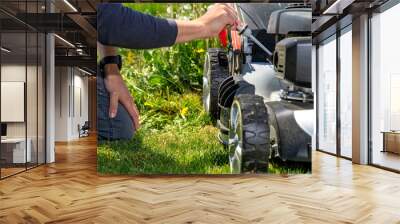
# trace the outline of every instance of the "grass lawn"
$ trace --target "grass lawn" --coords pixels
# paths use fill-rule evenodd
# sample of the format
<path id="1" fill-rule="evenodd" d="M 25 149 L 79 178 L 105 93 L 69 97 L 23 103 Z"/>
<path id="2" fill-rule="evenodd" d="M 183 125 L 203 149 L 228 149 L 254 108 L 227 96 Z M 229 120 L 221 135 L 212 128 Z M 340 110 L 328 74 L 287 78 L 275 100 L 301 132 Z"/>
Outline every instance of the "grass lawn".
<path id="1" fill-rule="evenodd" d="M 125 142 L 116 142 L 100 145 L 98 148 L 98 170 L 100 173 L 115 174 L 225 174 L 230 172 L 228 158 L 229 154 L 216 139 L 217 129 L 209 125 L 202 127 L 186 127 L 179 129 L 168 128 L 161 130 L 140 130 L 131 141 Z"/>
<path id="2" fill-rule="evenodd" d="M 218 141 L 216 137 L 218 131 L 215 127 L 208 125 L 201 127 L 186 127 L 176 130 L 170 127 L 162 130 L 141 130 L 137 134 L 131 141 L 125 142 L 116 142 L 100 145 L 98 148 L 98 172 L 105 174 L 208 174 L 230 174 L 229 161 L 229 153 Z M 271 161 L 269 168 L 269 173 L 274 174 L 292 174 L 309 173 L 311 168 L 306 168 L 302 165 L 298 166 L 292 164 L 288 165 L 278 161 Z"/>

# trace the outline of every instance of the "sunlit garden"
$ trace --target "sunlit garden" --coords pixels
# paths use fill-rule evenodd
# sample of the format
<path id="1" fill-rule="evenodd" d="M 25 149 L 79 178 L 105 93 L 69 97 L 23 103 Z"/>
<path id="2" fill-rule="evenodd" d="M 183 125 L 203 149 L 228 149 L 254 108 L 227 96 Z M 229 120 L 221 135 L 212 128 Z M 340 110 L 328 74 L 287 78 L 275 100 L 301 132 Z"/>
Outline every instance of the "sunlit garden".
<path id="1" fill-rule="evenodd" d="M 141 127 L 130 142 L 117 142 L 100 145 L 98 149 L 98 171 L 102 173 L 123 174 L 150 173 L 229 173 L 228 151 L 221 146 L 216 138 L 217 129 L 213 127 L 211 119 L 203 112 L 201 97 L 203 65 L 206 48 L 217 46 L 217 40 L 201 40 L 183 44 L 179 44 L 169 48 L 150 50 L 136 50 L 120 49 L 124 64 L 121 72 L 134 98 L 141 115 Z M 206 12 L 207 4 L 137 4 L 132 3 L 126 5 L 136 10 L 162 17 L 184 19 L 193 19 Z"/>
<path id="2" fill-rule="evenodd" d="M 217 139 L 218 130 L 209 116 L 204 112 L 201 99 L 202 89 L 203 66 L 206 49 L 219 46 L 219 42 L 215 39 L 193 41 L 183 44 L 178 44 L 168 48 L 149 50 L 137 50 L 119 49 L 123 59 L 123 66 L 121 73 L 131 93 L 134 97 L 141 116 L 141 127 L 131 141 L 112 142 L 99 145 L 98 150 L 98 171 L 103 174 L 225 174 L 230 173 L 229 160 L 229 152 Z M 165 18 L 191 19 L 199 17 L 207 10 L 208 5 L 203 3 L 191 4 L 137 4 L 131 3 L 126 5 L 136 10 Z M 269 169 L 270 173 L 288 172 L 271 164 Z M 297 173 L 304 173 L 302 169 Z"/>

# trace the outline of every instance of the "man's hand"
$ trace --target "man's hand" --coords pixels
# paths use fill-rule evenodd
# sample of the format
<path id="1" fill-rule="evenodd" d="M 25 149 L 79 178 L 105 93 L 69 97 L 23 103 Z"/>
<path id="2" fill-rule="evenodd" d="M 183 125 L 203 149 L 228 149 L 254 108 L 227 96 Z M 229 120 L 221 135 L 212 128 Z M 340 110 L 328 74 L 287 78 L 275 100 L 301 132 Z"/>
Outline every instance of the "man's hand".
<path id="1" fill-rule="evenodd" d="M 223 3 L 216 3 L 218 4 L 211 5 L 206 13 L 195 21 L 199 22 L 204 25 L 205 37 L 215 37 L 228 25 L 232 26 L 232 29 L 236 29 L 236 27 L 240 22 L 237 14 L 235 10 L 231 4 Z"/>
<path id="2" fill-rule="evenodd" d="M 209 7 L 208 11 L 204 15 L 197 19 L 192 21 L 176 21 L 178 29 L 177 37 L 175 42 L 180 43 L 189 41 L 197 39 L 216 37 L 226 26 L 230 25 L 234 30 L 240 22 L 238 18 L 237 14 L 233 7 L 229 4 L 218 3 Z"/>
<path id="3" fill-rule="evenodd" d="M 131 117 L 136 130 L 140 127 L 139 118 L 139 112 L 134 102 L 134 100 L 126 86 L 119 72 L 118 66 L 114 64 L 109 64 L 104 67 L 106 76 L 104 82 L 105 80 L 105 85 L 108 92 L 109 92 L 110 97 L 109 118 L 113 118 L 117 115 L 118 109 L 118 103 L 120 102 L 125 108 Z"/>

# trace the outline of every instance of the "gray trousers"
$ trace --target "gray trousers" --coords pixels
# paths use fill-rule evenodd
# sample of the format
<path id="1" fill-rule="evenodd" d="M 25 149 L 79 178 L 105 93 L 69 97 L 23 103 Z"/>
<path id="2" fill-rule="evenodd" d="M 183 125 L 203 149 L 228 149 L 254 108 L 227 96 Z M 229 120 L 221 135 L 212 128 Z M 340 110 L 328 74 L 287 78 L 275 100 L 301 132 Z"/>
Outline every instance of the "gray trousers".
<path id="1" fill-rule="evenodd" d="M 109 118 L 109 112 L 110 96 L 107 90 L 106 91 L 104 80 L 101 75 L 97 75 L 97 120 L 98 138 L 99 142 L 119 140 L 128 140 L 132 138 L 135 132 L 133 122 L 126 109 L 119 102 L 117 114 L 115 118 Z"/>

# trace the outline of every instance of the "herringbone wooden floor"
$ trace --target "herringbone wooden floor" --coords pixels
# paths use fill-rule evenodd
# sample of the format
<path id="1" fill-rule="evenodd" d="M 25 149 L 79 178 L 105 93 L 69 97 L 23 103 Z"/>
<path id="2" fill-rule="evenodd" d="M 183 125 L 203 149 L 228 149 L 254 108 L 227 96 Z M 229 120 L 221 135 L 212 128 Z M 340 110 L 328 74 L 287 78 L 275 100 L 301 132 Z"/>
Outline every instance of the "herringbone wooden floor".
<path id="1" fill-rule="evenodd" d="M 374 223 L 400 223 L 400 175 L 371 167 L 354 165 L 347 161 L 317 152 L 313 155 L 313 175 L 279 176 L 266 176 L 182 177 L 101 177 L 96 174 L 96 147 L 94 138 L 88 138 L 83 141 L 57 145 L 57 163 L 43 166 L 19 175 L 0 181 L 0 223 L 153 223 Z"/>

